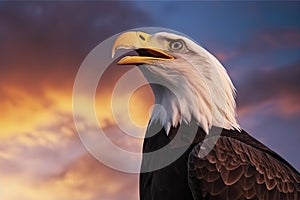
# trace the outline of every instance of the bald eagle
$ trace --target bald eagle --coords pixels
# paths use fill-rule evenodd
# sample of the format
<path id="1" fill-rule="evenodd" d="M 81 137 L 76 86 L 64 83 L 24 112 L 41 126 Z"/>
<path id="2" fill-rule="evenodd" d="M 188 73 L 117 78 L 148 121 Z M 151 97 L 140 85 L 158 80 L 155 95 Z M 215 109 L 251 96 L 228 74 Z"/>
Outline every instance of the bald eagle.
<path id="1" fill-rule="evenodd" d="M 144 140 L 143 149 L 144 155 L 158 150 L 169 145 L 168 150 L 175 153 L 181 148 L 182 153 L 167 165 L 150 170 L 149 166 L 159 166 L 173 154 L 154 154 L 143 158 L 140 176 L 140 200 L 186 200 L 215 199 L 234 200 L 239 199 L 280 200 L 285 199 L 300 200 L 300 173 L 280 156 L 252 137 L 240 127 L 236 119 L 235 89 L 224 67 L 215 57 L 195 42 L 184 36 L 167 32 L 160 32 L 153 34 L 131 31 L 120 34 L 115 40 L 112 50 L 113 56 L 118 49 L 128 49 L 136 52 L 136 55 L 122 56 L 118 62 L 119 65 L 136 65 L 151 85 L 155 98 L 155 103 L 162 107 L 154 107 Z M 177 141 L 173 142 L 176 137 Z"/>

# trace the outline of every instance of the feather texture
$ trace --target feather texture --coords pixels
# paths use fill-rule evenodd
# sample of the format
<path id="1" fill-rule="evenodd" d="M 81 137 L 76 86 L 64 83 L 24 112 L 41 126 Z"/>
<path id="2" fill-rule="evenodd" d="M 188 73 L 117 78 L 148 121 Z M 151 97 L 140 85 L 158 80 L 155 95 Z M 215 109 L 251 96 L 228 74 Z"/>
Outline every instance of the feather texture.
<path id="1" fill-rule="evenodd" d="M 151 123 L 158 121 L 163 125 L 168 135 L 170 127 L 175 127 L 181 123 L 189 123 L 194 118 L 202 128 L 208 133 L 210 127 L 215 126 L 239 130 L 240 128 L 236 118 L 235 88 L 228 75 L 226 70 L 223 66 L 213 55 L 196 43 L 185 37 L 171 33 L 159 32 L 151 36 L 151 40 L 155 40 L 160 44 L 159 48 L 177 59 L 162 62 L 158 61 L 153 61 L 153 63 L 140 65 L 139 68 L 149 83 L 157 83 L 151 85 L 155 96 L 155 104 L 162 105 L 154 109 L 151 118 Z M 180 51 L 172 51 L 168 46 L 170 40 L 180 40 L 184 42 L 185 48 Z"/>
<path id="2" fill-rule="evenodd" d="M 275 153 L 251 137 L 244 131 L 238 135 L 236 134 L 223 134 L 218 140 L 212 151 L 206 156 L 202 158 L 199 156 L 200 150 L 211 142 L 212 138 L 209 138 L 198 144 L 192 151 L 189 157 L 188 168 L 189 184 L 195 200 L 206 199 L 222 199 L 226 200 L 249 199 L 254 199 L 265 200 L 265 199 L 280 200 L 285 199 L 300 200 L 300 174 Z"/>

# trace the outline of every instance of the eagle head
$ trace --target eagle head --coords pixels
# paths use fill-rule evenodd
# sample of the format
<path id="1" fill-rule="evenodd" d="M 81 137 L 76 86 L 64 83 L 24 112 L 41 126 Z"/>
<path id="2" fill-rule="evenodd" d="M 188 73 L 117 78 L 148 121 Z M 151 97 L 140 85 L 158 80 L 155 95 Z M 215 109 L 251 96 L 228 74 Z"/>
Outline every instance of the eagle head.
<path id="1" fill-rule="evenodd" d="M 159 121 L 167 133 L 167 135 L 171 127 L 175 127 L 182 123 L 190 123 L 193 121 L 199 124 L 207 134 L 212 126 L 223 127 L 221 128 L 240 130 L 236 117 L 235 89 L 225 69 L 222 65 L 215 57 L 202 47 L 187 37 L 167 32 L 159 32 L 154 34 L 150 34 L 143 32 L 130 32 L 121 33 L 115 41 L 112 48 L 112 56 L 119 49 L 127 49 L 135 51 L 138 55 L 130 56 L 122 56 L 118 63 L 121 65 L 136 65 L 140 70 L 150 84 L 155 97 L 155 104 L 161 105 L 153 109 L 150 123 Z"/>

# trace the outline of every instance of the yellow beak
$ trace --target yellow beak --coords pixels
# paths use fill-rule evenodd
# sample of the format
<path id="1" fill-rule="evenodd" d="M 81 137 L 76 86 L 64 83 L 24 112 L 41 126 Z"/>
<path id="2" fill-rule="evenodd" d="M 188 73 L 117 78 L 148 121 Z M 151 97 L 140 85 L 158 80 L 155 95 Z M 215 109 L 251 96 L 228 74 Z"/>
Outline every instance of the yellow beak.
<path id="1" fill-rule="evenodd" d="M 126 56 L 122 58 L 122 59 L 118 61 L 118 64 L 124 65 L 137 64 L 152 64 L 156 61 L 172 60 L 174 57 L 163 51 L 158 49 L 159 44 L 158 43 L 158 42 L 152 39 L 150 34 L 149 34 L 142 32 L 126 32 L 118 36 L 113 45 L 112 50 L 112 57 L 114 57 L 115 53 L 118 49 L 127 49 L 136 50 L 140 55 L 140 53 L 145 55 L 133 56 Z"/>

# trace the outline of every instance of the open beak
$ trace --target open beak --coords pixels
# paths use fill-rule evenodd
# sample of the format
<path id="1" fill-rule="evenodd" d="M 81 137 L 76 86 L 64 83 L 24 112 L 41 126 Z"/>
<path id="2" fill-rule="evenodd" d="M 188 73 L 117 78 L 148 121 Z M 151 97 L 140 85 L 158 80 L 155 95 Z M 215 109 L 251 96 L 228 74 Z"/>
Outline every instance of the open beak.
<path id="1" fill-rule="evenodd" d="M 126 32 L 118 36 L 113 45 L 112 50 L 112 57 L 114 57 L 115 53 L 118 49 L 127 49 L 134 50 L 139 54 L 136 56 L 126 56 L 122 58 L 118 61 L 118 64 L 123 65 L 130 65 L 135 64 L 133 65 L 144 64 L 152 64 L 156 61 L 174 60 L 174 57 L 163 51 L 159 49 L 158 48 L 159 45 L 157 41 L 154 41 L 151 37 L 151 35 L 143 32 Z"/>

